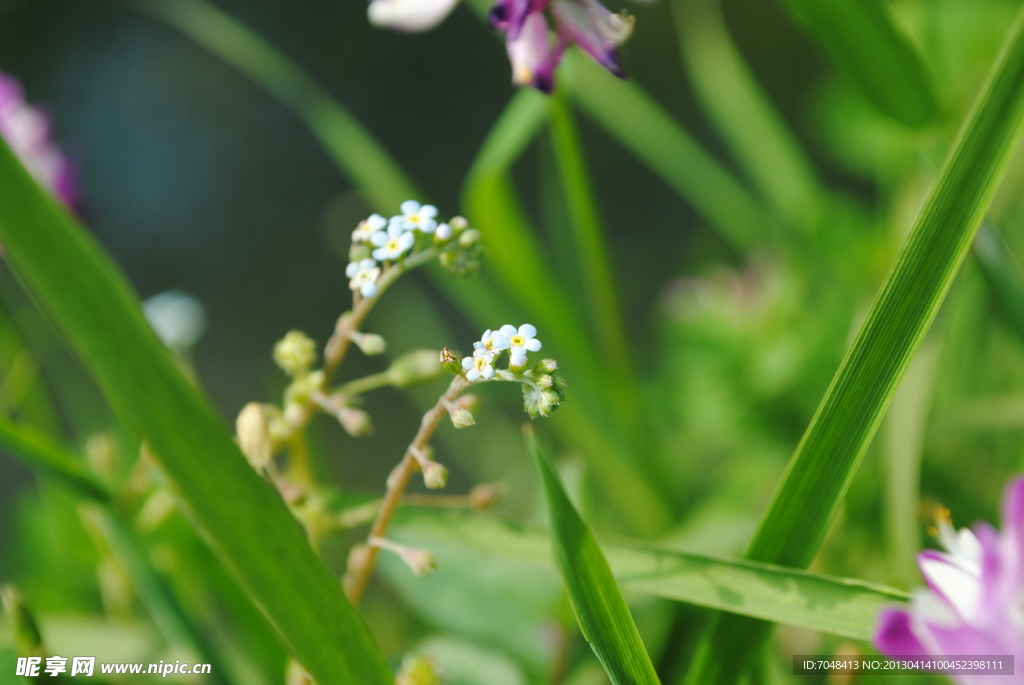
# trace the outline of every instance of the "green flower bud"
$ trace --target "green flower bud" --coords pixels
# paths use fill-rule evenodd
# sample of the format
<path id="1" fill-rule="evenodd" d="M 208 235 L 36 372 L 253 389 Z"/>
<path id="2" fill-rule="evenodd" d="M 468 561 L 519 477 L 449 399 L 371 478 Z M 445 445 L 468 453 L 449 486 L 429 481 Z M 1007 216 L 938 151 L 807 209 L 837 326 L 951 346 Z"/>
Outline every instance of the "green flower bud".
<path id="1" fill-rule="evenodd" d="M 314 341 L 301 331 L 293 330 L 275 344 L 273 354 L 275 362 L 287 373 L 295 378 L 306 374 L 316 360 L 316 351 Z"/>
<path id="2" fill-rule="evenodd" d="M 448 222 L 452 229 L 456 232 L 460 232 L 465 230 L 468 226 L 468 221 L 461 216 L 455 216 Z"/>
<path id="3" fill-rule="evenodd" d="M 554 382 L 552 376 L 548 375 L 541 375 L 536 378 L 536 382 L 538 386 L 542 389 L 549 389 L 553 387 Z"/>
<path id="4" fill-rule="evenodd" d="M 462 233 L 459 237 L 458 241 L 460 246 L 466 248 L 471 247 L 479 241 L 480 237 L 480 233 L 474 229 L 469 229 Z"/>
<path id="5" fill-rule="evenodd" d="M 252 401 L 244 407 L 236 419 L 236 434 L 239 447 L 241 451 L 253 468 L 260 472 L 264 471 L 270 463 L 273 452 L 273 441 L 270 434 L 267 413 L 262 405 Z"/>
<path id="6" fill-rule="evenodd" d="M 365 244 L 359 243 L 355 243 L 350 247 L 349 258 L 350 263 L 357 263 L 367 258 L 371 257 L 371 248 Z"/>
<path id="7" fill-rule="evenodd" d="M 545 374 L 549 375 L 554 373 L 558 368 L 557 362 L 553 359 L 542 359 L 533 369 L 534 372 L 540 374 Z"/>
<path id="8" fill-rule="evenodd" d="M 396 677 L 396 685 L 442 685 L 444 681 L 437 663 L 432 658 L 421 656 L 407 655 L 403 660 L 399 671 Z"/>
<path id="9" fill-rule="evenodd" d="M 364 333 L 357 331 L 353 331 L 349 333 L 349 337 L 360 349 L 365 355 L 370 356 L 378 355 L 384 353 L 386 349 L 386 342 L 382 336 L 370 333 Z"/>
<path id="10" fill-rule="evenodd" d="M 459 359 L 448 347 L 444 347 L 440 354 L 440 365 L 446 370 L 455 375 L 459 375 L 462 371 Z"/>
<path id="11" fill-rule="evenodd" d="M 476 510 L 485 510 L 490 508 L 499 502 L 504 495 L 506 489 L 504 485 L 499 483 L 484 483 L 476 486 L 469 492 L 468 497 L 471 507 Z"/>
<path id="12" fill-rule="evenodd" d="M 340 423 L 347 433 L 353 437 L 361 437 L 369 435 L 373 433 L 373 424 L 370 415 L 365 411 L 360 409 L 348 407 L 344 407 L 339 410 L 337 415 Z"/>
<path id="13" fill-rule="evenodd" d="M 0 598 L 10 633 L 13 638 L 15 649 L 19 656 L 25 657 L 32 656 L 45 656 L 41 636 L 36 622 L 30 611 L 24 604 L 20 594 L 14 586 L 9 584 L 0 587 Z"/>
<path id="14" fill-rule="evenodd" d="M 426 487 L 430 489 L 439 489 L 446 486 L 448 474 L 448 470 L 442 465 L 434 461 L 427 460 L 421 466 Z"/>
<path id="15" fill-rule="evenodd" d="M 437 565 L 436 557 L 431 552 L 427 550 L 411 548 L 407 548 L 399 552 L 399 556 L 409 567 L 416 576 L 424 576 L 429 575 L 436 569 Z"/>
<path id="16" fill-rule="evenodd" d="M 438 352 L 434 350 L 427 350 L 423 349 L 410 352 L 396 359 L 388 369 L 388 377 L 392 385 L 399 387 L 405 387 L 434 378 L 441 374 L 443 370 L 442 365 L 438 363 Z"/>
<path id="17" fill-rule="evenodd" d="M 473 415 L 471 412 L 453 405 L 453 406 L 449 408 L 449 413 L 453 424 L 456 429 L 460 429 L 469 427 L 475 424 L 475 420 Z"/>

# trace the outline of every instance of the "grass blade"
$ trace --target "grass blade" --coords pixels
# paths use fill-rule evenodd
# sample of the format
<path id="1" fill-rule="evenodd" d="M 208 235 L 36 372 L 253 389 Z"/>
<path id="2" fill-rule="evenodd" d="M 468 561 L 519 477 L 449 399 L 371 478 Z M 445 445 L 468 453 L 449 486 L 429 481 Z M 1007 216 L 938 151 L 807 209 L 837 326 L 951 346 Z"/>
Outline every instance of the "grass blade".
<path id="1" fill-rule="evenodd" d="M 991 74 L 962 129 L 895 264 L 786 469 L 746 554 L 749 560 L 806 568 L 816 553 L 863 456 L 915 351 L 920 345 L 965 256 L 1018 143 L 1024 118 L 1024 11 L 1018 17 Z M 730 683 L 736 680 L 750 653 L 769 633 L 771 625 L 723 615 L 719 617 L 690 674 L 692 683 Z"/>
<path id="2" fill-rule="evenodd" d="M 535 473 L 545 495 L 551 521 L 555 556 L 579 624 L 583 633 L 601 662 L 614 685 L 639 685 L 660 683 L 616 582 L 596 540 L 567 497 L 556 474 L 540 451 L 533 436 L 532 428 L 528 423 L 523 432 Z"/>
<path id="3" fill-rule="evenodd" d="M 589 307 L 592 328 L 596 333 L 602 359 L 613 376 L 616 389 L 611 399 L 616 402 L 618 415 L 626 418 L 635 431 L 641 426 L 640 394 L 635 382 L 635 376 L 609 257 L 604 228 L 601 223 L 591 181 L 571 110 L 562 95 L 555 95 L 550 102 L 550 129 L 553 146 L 569 213 L 576 254 L 584 277 L 584 298 Z"/>
<path id="4" fill-rule="evenodd" d="M 860 89 L 879 111 L 915 128 L 932 122 L 938 111 L 938 105 L 926 66 L 916 48 L 895 24 L 881 0 L 786 0 L 789 9 L 821 43 L 840 68 Z"/>
<path id="5" fill-rule="evenodd" d="M 679 124 L 633 82 L 615 78 L 576 50 L 568 50 L 565 55 L 561 68 L 564 77 L 561 84 L 567 87 L 572 98 L 592 119 L 654 171 L 737 249 L 744 250 L 767 239 L 769 227 L 758 203 L 728 170 L 703 149 Z"/>
<path id="6" fill-rule="evenodd" d="M 375 138 L 343 107 L 309 76 L 248 28 L 212 5 L 200 0 L 132 0 L 133 7 L 176 28 L 265 88 L 293 110 L 310 128 L 344 173 L 360 188 L 372 205 L 386 212 L 394 211 L 402 201 L 412 198 L 425 198 Z"/>
<path id="7" fill-rule="evenodd" d="M 277 492 L 249 466 L 207 400 L 185 379 L 142 316 L 140 306 L 123 277 L 92 239 L 32 181 L 6 145 L 0 143 L 0 238 L 11 266 L 80 358 L 121 420 L 141 435 L 178 488 L 181 500 L 224 564 L 277 631 L 289 649 L 322 685 L 353 682 L 391 684 L 392 676 L 377 645 L 322 562 L 314 554 Z"/>
<path id="8" fill-rule="evenodd" d="M 41 431 L 31 426 L 12 423 L 9 419 L 0 416 L 0 445 L 30 468 L 69 487 L 83 497 L 101 502 L 110 502 L 110 494 L 106 488 L 86 470 L 81 461 L 68 454 L 66 450 Z"/>
<path id="9" fill-rule="evenodd" d="M 992 225 L 986 223 L 981 226 L 975 239 L 972 252 L 982 270 L 998 309 L 1004 321 L 1019 338 L 1024 342 L 1024 275 L 1002 238 Z"/>
<path id="10" fill-rule="evenodd" d="M 836 578 L 788 568 L 690 553 L 632 540 L 614 539 L 601 541 L 601 547 L 619 585 L 626 591 L 646 593 L 663 598 L 773 621 L 855 639 L 870 639 L 878 612 L 883 606 L 906 603 L 909 596 L 900 590 L 849 579 Z M 523 530 L 495 519 L 459 513 L 412 510 L 401 512 L 392 531 L 396 537 L 429 547 L 440 559 L 438 573 L 445 573 L 445 555 L 450 551 L 463 553 L 469 551 L 486 558 L 494 558 L 533 569 L 555 570 L 549 535 L 539 531 Z"/>
<path id="11" fill-rule="evenodd" d="M 716 125 L 732 153 L 753 183 L 782 219 L 799 231 L 807 232 L 815 228 L 819 217 L 822 189 L 812 165 L 735 47 L 729 35 L 717 0 L 673 0 L 672 9 L 684 64 L 704 109 Z"/>

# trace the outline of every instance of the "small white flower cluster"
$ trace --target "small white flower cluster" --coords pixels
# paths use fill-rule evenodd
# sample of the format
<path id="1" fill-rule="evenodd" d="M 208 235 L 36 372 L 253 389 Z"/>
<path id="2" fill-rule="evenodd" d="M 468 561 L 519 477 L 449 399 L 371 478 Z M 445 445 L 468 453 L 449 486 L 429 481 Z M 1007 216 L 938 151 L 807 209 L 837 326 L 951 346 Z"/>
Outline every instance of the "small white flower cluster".
<path id="1" fill-rule="evenodd" d="M 523 324 L 517 328 L 511 325 L 505 325 L 496 330 L 487 329 L 482 336 L 481 340 L 474 343 L 474 352 L 472 357 L 467 357 L 462 360 L 462 365 L 466 372 L 466 378 L 470 381 L 493 378 L 495 374 L 494 365 L 504 350 L 509 350 L 509 369 L 522 371 L 527 363 L 526 351 L 540 351 L 542 344 L 536 337 L 537 331 L 535 327 L 529 324 Z"/>
<path id="2" fill-rule="evenodd" d="M 565 380 L 554 374 L 558 367 L 556 360 L 544 359 L 528 370 L 527 352 L 539 351 L 542 346 L 535 327 L 529 324 L 517 327 L 506 325 L 496 330 L 487 330 L 474 345 L 474 355 L 461 359 L 461 370 L 469 382 L 491 379 L 523 383 L 524 408 L 531 417 L 550 415 L 565 399 Z M 446 348 L 442 355 L 442 365 L 454 373 L 461 371 L 455 359 Z M 504 369 L 495 368 L 497 362 L 506 349 L 509 354 L 509 365 Z M 454 411 L 456 407 L 449 407 L 453 421 L 459 428 L 461 414 Z M 472 422 L 461 421 L 467 426 Z"/>
<path id="3" fill-rule="evenodd" d="M 468 248 L 474 245 L 479 238 L 475 231 L 467 231 L 467 222 L 461 217 L 455 217 L 448 223 L 437 223 L 437 208 L 432 205 L 422 205 L 414 200 L 408 200 L 400 205 L 401 213 L 388 219 L 378 214 L 373 214 L 359 224 L 352 233 L 353 247 L 350 255 L 352 260 L 346 269 L 350 289 L 358 292 L 364 297 L 376 297 L 378 290 L 378 281 L 385 265 L 404 259 L 416 250 L 418 235 L 432 235 L 434 245 L 443 246 L 451 242 L 459 234 L 459 247 Z"/>

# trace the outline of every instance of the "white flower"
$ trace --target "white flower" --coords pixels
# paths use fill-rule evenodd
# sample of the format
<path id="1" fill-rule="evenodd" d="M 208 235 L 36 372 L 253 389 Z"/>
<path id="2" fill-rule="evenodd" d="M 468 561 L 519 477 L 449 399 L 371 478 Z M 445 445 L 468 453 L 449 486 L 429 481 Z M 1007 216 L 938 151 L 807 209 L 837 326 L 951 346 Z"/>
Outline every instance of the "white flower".
<path id="1" fill-rule="evenodd" d="M 180 290 L 171 290 L 156 295 L 143 302 L 143 309 L 146 319 L 166 346 L 180 353 L 186 352 L 202 335 L 206 327 L 206 317 L 204 308 L 198 301 Z"/>
<path id="2" fill-rule="evenodd" d="M 489 329 L 483 333 L 480 341 L 474 343 L 475 354 L 482 352 L 498 352 L 509 348 L 511 344 L 507 338 L 498 331 L 493 331 Z"/>
<path id="3" fill-rule="evenodd" d="M 463 358 L 462 363 L 463 368 L 467 369 L 466 376 L 467 380 L 472 382 L 481 378 L 488 379 L 492 378 L 496 372 L 493 367 L 495 352 L 479 349 L 477 349 L 472 357 L 467 357 Z"/>
<path id="4" fill-rule="evenodd" d="M 413 246 L 415 239 L 412 233 L 398 223 L 391 223 L 388 227 L 386 232 L 378 232 L 372 235 L 372 244 L 378 247 L 372 253 L 373 257 L 381 261 L 398 259 Z"/>
<path id="5" fill-rule="evenodd" d="M 458 0 L 373 0 L 368 7 L 368 16 L 371 24 L 406 32 L 419 32 L 429 30 L 441 22 L 457 4 Z"/>
<path id="6" fill-rule="evenodd" d="M 354 291 L 358 290 L 364 297 L 374 297 L 377 293 L 377 281 L 382 271 L 374 259 L 367 258 L 357 262 L 350 263 L 346 269 L 346 274 L 350 279 L 349 288 Z"/>
<path id="7" fill-rule="evenodd" d="M 437 225 L 434 218 L 437 214 L 437 208 L 431 205 L 422 205 L 412 199 L 402 203 L 400 207 L 402 214 L 391 218 L 390 222 L 392 226 L 396 224 L 407 230 L 419 230 L 425 233 L 430 233 L 434 231 Z"/>
<path id="8" fill-rule="evenodd" d="M 446 223 L 438 225 L 435 232 L 435 238 L 441 242 L 445 242 L 451 239 L 453 234 L 453 231 L 450 225 Z"/>
<path id="9" fill-rule="evenodd" d="M 371 243 L 372 236 L 376 233 L 384 230 L 387 224 L 387 220 L 381 215 L 375 213 L 365 220 L 361 221 L 357 227 L 353 232 L 352 239 L 354 243 Z"/>
<path id="10" fill-rule="evenodd" d="M 516 366 L 525 365 L 526 355 L 526 351 L 539 351 L 542 346 L 541 342 L 535 338 L 537 331 L 535 327 L 529 324 L 523 324 L 517 329 L 511 325 L 506 325 L 500 328 L 498 333 L 509 341 L 510 345 L 510 353 L 513 358 L 521 358 L 522 364 L 512 364 Z"/>

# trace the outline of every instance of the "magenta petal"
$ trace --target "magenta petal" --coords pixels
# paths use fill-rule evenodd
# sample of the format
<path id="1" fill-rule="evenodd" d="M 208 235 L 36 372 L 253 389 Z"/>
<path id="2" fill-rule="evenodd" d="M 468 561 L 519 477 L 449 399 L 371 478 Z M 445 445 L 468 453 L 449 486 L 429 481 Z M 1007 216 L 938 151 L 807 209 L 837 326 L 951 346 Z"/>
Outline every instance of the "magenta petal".
<path id="1" fill-rule="evenodd" d="M 911 617 L 907 610 L 890 608 L 881 612 L 873 643 L 882 654 L 891 655 L 923 656 L 928 654 L 927 650 L 912 630 Z"/>
<path id="2" fill-rule="evenodd" d="M 527 17 L 532 13 L 542 11 L 546 6 L 549 0 L 497 0 L 488 14 L 488 21 L 492 27 L 505 33 L 507 40 L 517 40 Z"/>
<path id="3" fill-rule="evenodd" d="M 518 85 L 529 85 L 549 94 L 552 90 L 554 83 L 554 70 L 561 57 L 561 46 L 552 47 L 547 23 L 542 12 L 533 12 L 527 16 L 517 39 L 507 41 L 507 48 L 513 71 L 513 82 Z"/>
<path id="4" fill-rule="evenodd" d="M 565 41 L 579 46 L 610 72 L 621 78 L 625 78 L 625 72 L 617 52 L 616 47 L 625 40 L 629 33 L 629 25 L 620 17 L 612 13 L 596 0 L 555 0 L 551 6 L 559 36 Z"/>

